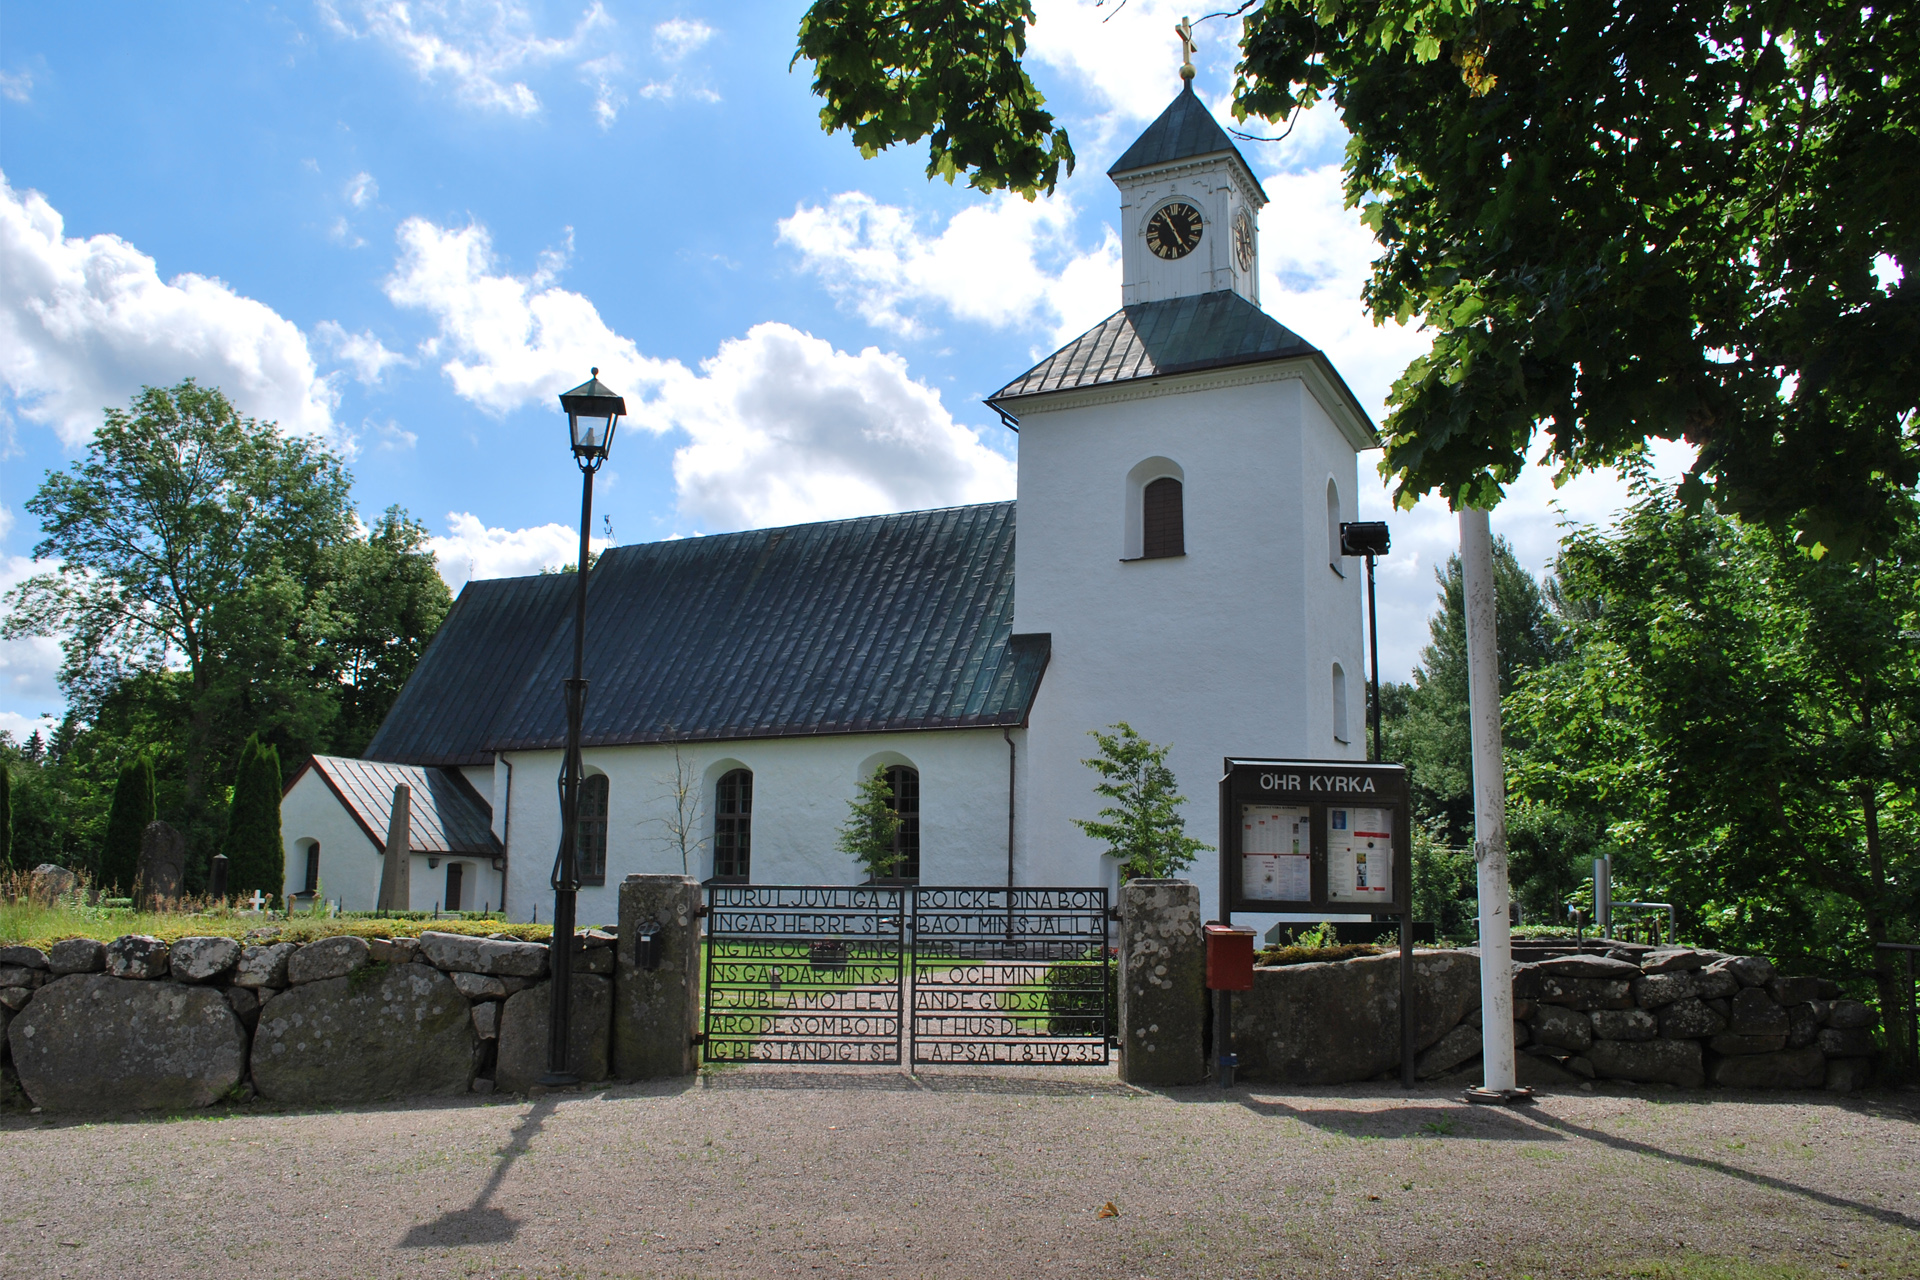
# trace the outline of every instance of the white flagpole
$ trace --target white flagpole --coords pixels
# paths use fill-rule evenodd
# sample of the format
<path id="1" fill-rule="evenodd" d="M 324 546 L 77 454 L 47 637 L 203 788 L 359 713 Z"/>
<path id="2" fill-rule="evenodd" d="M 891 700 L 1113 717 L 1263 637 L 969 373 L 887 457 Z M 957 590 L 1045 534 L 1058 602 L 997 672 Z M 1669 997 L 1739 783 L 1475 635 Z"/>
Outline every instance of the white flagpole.
<path id="1" fill-rule="evenodd" d="M 1469 673 L 1470 716 L 1481 971 L 1484 1086 L 1488 1092 L 1504 1092 L 1517 1086 L 1513 1024 L 1510 901 L 1496 632 L 1496 605 L 1489 517 L 1485 510 L 1463 509 L 1459 515 Z"/>

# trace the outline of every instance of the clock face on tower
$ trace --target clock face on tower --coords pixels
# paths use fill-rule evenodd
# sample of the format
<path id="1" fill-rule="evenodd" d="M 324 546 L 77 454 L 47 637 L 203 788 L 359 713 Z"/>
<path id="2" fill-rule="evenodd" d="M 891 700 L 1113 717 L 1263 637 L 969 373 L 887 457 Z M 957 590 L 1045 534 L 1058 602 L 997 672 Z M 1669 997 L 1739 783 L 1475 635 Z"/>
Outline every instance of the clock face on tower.
<path id="1" fill-rule="evenodd" d="M 1188 204 L 1176 202 L 1163 206 L 1152 215 L 1146 225 L 1145 234 L 1147 246 L 1158 257 L 1168 260 L 1178 259 L 1191 252 L 1202 238 L 1203 220 L 1198 210 Z"/>
<path id="2" fill-rule="evenodd" d="M 1243 210 L 1236 217 L 1233 225 L 1235 254 L 1242 272 L 1251 272 L 1254 258 L 1254 238 L 1251 220 Z"/>

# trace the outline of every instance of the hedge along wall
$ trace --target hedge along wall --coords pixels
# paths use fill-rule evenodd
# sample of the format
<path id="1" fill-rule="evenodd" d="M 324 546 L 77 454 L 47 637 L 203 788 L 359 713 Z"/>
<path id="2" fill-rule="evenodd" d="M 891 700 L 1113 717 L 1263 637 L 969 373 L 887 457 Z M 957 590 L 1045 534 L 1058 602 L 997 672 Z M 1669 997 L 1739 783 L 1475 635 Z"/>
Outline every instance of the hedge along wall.
<path id="1" fill-rule="evenodd" d="M 1857 1089 L 1871 1078 L 1876 1018 L 1868 1005 L 1842 998 L 1838 985 L 1823 978 L 1779 976 L 1764 958 L 1678 948 L 1657 949 L 1613 943 L 1607 950 L 1564 955 L 1514 966 L 1514 1033 L 1520 1084 L 1574 1086 L 1597 1079 L 1696 1087 Z M 1234 1044 L 1245 1079 L 1298 1084 L 1325 1084 L 1399 1078 L 1399 987 L 1397 954 L 1255 970 L 1255 989 L 1234 996 Z M 1462 950 L 1415 952 L 1416 1075 L 1423 1080 L 1478 1081 L 1482 1076 L 1479 953 Z"/>

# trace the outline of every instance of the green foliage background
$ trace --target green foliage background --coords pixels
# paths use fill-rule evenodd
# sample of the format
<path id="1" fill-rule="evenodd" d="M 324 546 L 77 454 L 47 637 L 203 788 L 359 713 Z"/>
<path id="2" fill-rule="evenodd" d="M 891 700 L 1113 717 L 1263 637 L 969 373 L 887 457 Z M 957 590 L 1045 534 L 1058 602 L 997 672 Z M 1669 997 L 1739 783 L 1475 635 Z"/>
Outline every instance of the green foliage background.
<path id="1" fill-rule="evenodd" d="M 281 777 L 277 750 L 270 744 L 262 744 L 256 736 L 248 738 L 237 766 L 225 839 L 219 851 L 228 858 L 228 895 L 243 898 L 256 890 L 277 896 L 281 894 L 285 877 L 280 817 Z"/>
<path id="2" fill-rule="evenodd" d="M 122 895 L 132 895 L 138 876 L 138 866 L 144 830 L 157 818 L 154 770 L 150 759 L 143 754 L 137 756 L 124 767 L 116 784 L 106 822 L 99 863 L 99 878 L 103 886 Z"/>
<path id="3" fill-rule="evenodd" d="M 902 821 L 894 806 L 893 790 L 887 778 L 885 765 L 858 783 L 856 794 L 849 802 L 849 817 L 839 830 L 837 848 L 852 857 L 869 878 L 877 879 L 892 875 L 898 858 L 895 845 Z"/>

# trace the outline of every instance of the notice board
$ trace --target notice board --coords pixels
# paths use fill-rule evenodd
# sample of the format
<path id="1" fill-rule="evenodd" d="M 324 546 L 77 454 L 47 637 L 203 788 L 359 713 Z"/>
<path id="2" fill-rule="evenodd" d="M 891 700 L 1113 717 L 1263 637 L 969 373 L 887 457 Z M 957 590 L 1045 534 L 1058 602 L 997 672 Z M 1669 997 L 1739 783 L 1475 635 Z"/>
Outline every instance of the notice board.
<path id="1" fill-rule="evenodd" d="M 1357 764 L 1333 761 L 1227 758 L 1220 787 L 1220 842 L 1222 903 L 1227 911 L 1399 915 L 1408 911 L 1411 897 L 1409 803 L 1405 768 L 1394 764 Z"/>

